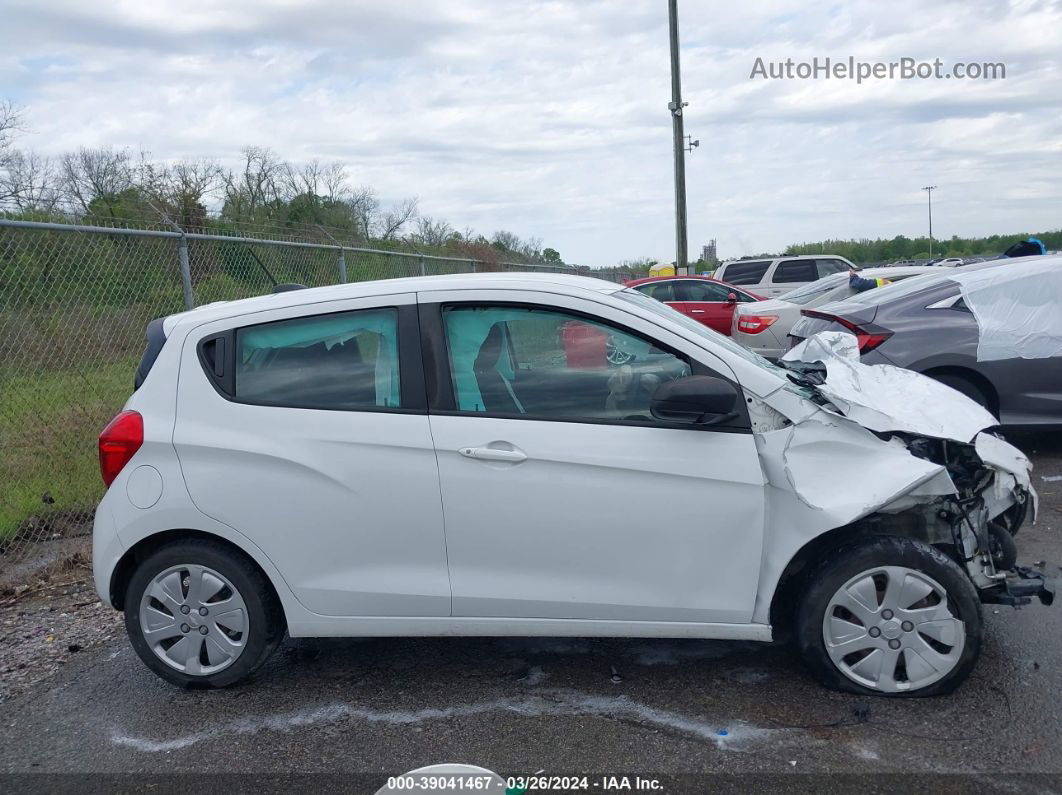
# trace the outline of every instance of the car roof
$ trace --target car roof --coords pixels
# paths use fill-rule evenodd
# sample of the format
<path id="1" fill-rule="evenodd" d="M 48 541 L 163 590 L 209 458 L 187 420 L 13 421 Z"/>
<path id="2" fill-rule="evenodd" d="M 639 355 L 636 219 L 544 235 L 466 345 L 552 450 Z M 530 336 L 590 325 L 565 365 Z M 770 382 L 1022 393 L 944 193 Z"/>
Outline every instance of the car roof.
<path id="1" fill-rule="evenodd" d="M 698 274 L 691 274 L 687 275 L 645 277 L 624 282 L 624 287 L 636 287 L 648 283 L 663 281 L 668 281 L 686 279 L 693 279 L 713 282 L 715 284 L 719 284 L 745 294 L 754 296 L 758 294 L 751 291 L 746 287 L 737 286 L 725 281 L 711 277 Z"/>
<path id="2" fill-rule="evenodd" d="M 680 275 L 643 277 L 636 279 L 628 280 L 624 282 L 624 286 L 635 286 L 646 283 L 661 281 L 681 279 L 689 279 L 706 280 L 716 282 L 721 282 L 709 276 L 698 274 L 684 274 Z"/>
<path id="3" fill-rule="evenodd" d="M 271 309 L 278 309 L 344 299 L 425 291 L 456 290 L 482 288 L 540 290 L 547 287 L 559 288 L 572 293 L 589 292 L 609 294 L 624 289 L 624 285 L 602 279 L 567 274 L 522 272 L 487 272 L 381 279 L 272 293 L 243 299 L 210 303 L 168 317 L 165 324 L 167 333 L 180 321 L 194 318 L 196 323 L 213 321 Z"/>
<path id="4" fill-rule="evenodd" d="M 846 259 L 840 255 L 830 254 L 821 253 L 823 254 L 797 255 L 771 255 L 759 257 L 751 257 L 742 259 L 728 260 L 723 262 L 720 267 L 726 265 L 747 262 L 769 262 L 777 260 L 790 260 L 813 259 L 825 258 Z"/>
<path id="5" fill-rule="evenodd" d="M 860 273 L 864 275 L 870 274 L 877 276 L 888 277 L 889 275 L 900 276 L 912 275 L 938 272 L 938 269 L 932 266 L 898 266 L 892 267 L 882 266 L 880 267 L 863 268 Z"/>

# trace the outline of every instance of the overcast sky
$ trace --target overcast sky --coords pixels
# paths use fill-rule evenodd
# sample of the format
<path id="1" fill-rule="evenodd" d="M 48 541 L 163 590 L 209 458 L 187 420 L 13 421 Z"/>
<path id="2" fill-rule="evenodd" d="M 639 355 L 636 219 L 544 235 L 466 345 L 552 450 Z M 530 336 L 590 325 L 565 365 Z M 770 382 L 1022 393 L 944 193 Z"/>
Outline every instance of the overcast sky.
<path id="1" fill-rule="evenodd" d="M 540 238 L 569 261 L 599 266 L 645 255 L 669 261 L 675 254 L 666 0 L 588 2 L 298 0 L 124 1 L 4 0 L 0 29 L 0 94 L 26 107 L 26 146 L 51 154 L 83 145 L 143 148 L 159 159 L 208 156 L 234 165 L 244 144 L 268 145 L 290 161 L 342 159 L 357 184 L 372 184 L 385 197 L 420 196 L 422 212 L 489 234 L 498 228 Z M 967 0 L 923 2 L 679 2 L 687 131 L 702 143 L 687 159 L 690 253 L 715 236 L 723 258 L 780 249 L 789 242 L 926 233 L 925 185 L 934 183 L 934 232 L 940 237 L 1040 230 L 1062 226 L 1062 2 Z M 1004 62 L 1006 80 L 767 81 L 748 78 L 755 62 L 813 58 L 901 59 Z"/>

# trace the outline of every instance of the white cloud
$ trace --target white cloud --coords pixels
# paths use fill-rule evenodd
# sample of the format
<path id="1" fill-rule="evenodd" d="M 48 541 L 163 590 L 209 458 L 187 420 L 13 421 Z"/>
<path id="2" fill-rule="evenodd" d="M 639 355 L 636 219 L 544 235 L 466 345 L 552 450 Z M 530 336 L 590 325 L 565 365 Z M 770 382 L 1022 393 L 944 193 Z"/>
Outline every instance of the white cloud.
<path id="1" fill-rule="evenodd" d="M 500 228 L 541 237 L 570 260 L 602 265 L 641 255 L 672 256 L 673 230 L 666 10 L 663 2 L 557 2 L 449 0 L 445 3 L 252 0 L 171 3 L 125 0 L 108 4 L 7 0 L 0 35 L 0 95 L 10 95 L 28 108 L 28 145 L 50 154 L 85 144 L 142 147 L 158 157 L 211 156 L 231 162 L 244 144 L 268 145 L 291 160 L 343 159 L 358 182 L 372 183 L 386 196 L 420 195 L 422 211 L 488 232 Z M 723 256 L 750 253 L 826 237 L 917 235 L 924 230 L 924 184 L 935 182 L 934 231 L 945 237 L 1058 227 L 1062 84 L 1057 60 L 1058 2 L 964 2 L 732 3 L 680 1 L 687 131 L 702 142 L 688 160 L 690 249 L 716 236 Z M 999 81 L 750 81 L 754 59 L 847 58 L 1002 62 L 1008 79 Z"/>

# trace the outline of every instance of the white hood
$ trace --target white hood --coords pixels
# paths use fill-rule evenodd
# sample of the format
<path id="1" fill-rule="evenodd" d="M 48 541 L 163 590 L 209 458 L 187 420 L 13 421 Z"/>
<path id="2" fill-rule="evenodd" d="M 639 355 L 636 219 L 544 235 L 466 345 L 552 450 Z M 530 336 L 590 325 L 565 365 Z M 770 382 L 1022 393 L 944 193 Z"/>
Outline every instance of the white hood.
<path id="1" fill-rule="evenodd" d="M 999 424 L 994 416 L 974 401 L 948 386 L 915 372 L 890 365 L 866 365 L 861 362 L 855 337 L 845 332 L 828 331 L 813 335 L 782 356 L 786 362 L 822 363 L 826 369 L 826 380 L 818 389 L 844 416 L 871 430 L 881 432 L 898 431 L 971 443 L 980 431 Z"/>

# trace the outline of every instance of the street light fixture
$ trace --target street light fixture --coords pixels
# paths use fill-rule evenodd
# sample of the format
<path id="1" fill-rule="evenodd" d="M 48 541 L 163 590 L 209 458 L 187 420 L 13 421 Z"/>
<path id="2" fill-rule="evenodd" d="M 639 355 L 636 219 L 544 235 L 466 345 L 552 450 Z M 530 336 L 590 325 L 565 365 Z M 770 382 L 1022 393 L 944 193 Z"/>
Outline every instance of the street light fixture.
<path id="1" fill-rule="evenodd" d="M 932 259 L 933 251 L 932 213 L 932 203 L 931 198 L 933 189 L 934 191 L 938 187 L 934 185 L 932 186 L 926 186 L 921 189 L 927 191 L 928 205 L 929 235 L 929 255 Z"/>

